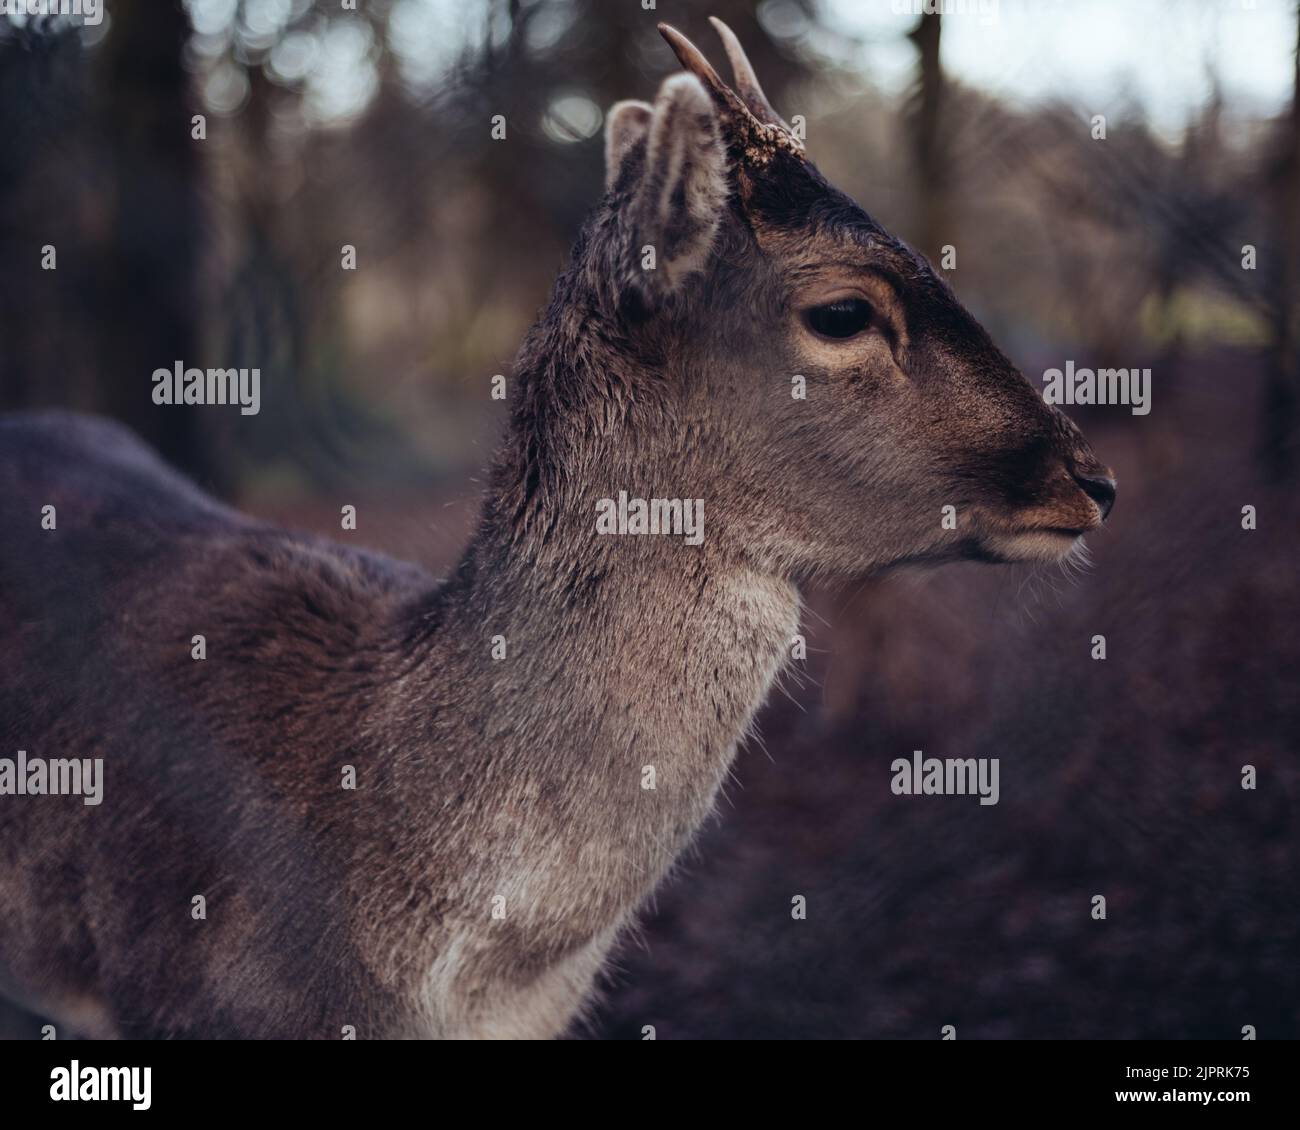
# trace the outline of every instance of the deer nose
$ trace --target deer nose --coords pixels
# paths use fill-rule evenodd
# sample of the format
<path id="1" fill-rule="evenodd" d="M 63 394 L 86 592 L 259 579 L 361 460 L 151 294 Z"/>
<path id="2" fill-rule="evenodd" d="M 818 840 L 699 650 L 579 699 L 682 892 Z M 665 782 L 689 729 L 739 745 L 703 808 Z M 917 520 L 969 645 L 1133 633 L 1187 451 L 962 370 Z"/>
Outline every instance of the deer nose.
<path id="1" fill-rule="evenodd" d="M 1075 472 L 1074 478 L 1082 490 L 1096 503 L 1103 521 L 1107 518 L 1113 507 L 1116 495 L 1116 482 L 1113 477 L 1103 474 L 1084 474 Z"/>

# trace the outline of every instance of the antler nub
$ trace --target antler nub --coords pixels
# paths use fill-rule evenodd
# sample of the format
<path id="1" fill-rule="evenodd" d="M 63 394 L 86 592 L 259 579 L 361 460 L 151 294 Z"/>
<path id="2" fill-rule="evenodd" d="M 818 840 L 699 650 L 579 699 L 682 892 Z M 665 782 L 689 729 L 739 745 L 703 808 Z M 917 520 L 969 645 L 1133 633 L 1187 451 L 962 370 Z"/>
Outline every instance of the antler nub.
<path id="1" fill-rule="evenodd" d="M 772 106 L 762 89 L 752 65 L 748 59 L 739 40 L 732 30 L 721 20 L 712 16 L 708 18 L 721 39 L 732 70 L 735 90 L 758 120 L 767 124 L 776 125 L 788 131 L 789 127 Z"/>
<path id="2" fill-rule="evenodd" d="M 739 98 L 723 81 L 699 49 L 685 36 L 667 23 L 658 23 L 658 30 L 673 50 L 682 66 L 702 81 L 718 101 L 733 111 L 748 113 L 748 109 Z"/>
<path id="3" fill-rule="evenodd" d="M 740 135 L 745 160 L 761 165 L 770 160 L 775 150 L 784 149 L 802 157 L 804 147 L 768 102 L 734 33 L 719 20 L 713 19 L 731 63 L 739 93 L 727 85 L 695 45 L 669 24 L 660 23 L 657 28 L 673 50 L 682 66 L 705 85 L 725 118 Z"/>

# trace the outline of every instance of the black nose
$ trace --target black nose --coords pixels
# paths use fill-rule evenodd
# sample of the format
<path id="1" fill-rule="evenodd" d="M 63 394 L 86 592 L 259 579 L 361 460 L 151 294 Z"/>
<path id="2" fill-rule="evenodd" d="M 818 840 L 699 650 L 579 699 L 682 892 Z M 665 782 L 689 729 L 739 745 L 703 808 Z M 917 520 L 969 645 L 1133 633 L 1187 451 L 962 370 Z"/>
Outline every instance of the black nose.
<path id="1" fill-rule="evenodd" d="M 1113 507 L 1116 495 L 1116 481 L 1107 475 L 1076 473 L 1074 477 L 1081 488 L 1098 506 L 1102 520 L 1107 518 Z"/>

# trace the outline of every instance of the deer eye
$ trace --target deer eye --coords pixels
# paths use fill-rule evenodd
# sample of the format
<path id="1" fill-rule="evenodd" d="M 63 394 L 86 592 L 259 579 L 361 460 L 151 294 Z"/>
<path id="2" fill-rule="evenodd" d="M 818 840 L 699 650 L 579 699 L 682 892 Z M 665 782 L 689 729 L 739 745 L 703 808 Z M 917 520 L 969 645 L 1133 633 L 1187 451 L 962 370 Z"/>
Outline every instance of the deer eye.
<path id="1" fill-rule="evenodd" d="M 806 322 L 811 330 L 821 336 L 834 339 L 846 339 L 860 334 L 871 325 L 873 311 L 869 303 L 857 298 L 846 298 L 828 304 L 810 308 L 805 315 Z"/>

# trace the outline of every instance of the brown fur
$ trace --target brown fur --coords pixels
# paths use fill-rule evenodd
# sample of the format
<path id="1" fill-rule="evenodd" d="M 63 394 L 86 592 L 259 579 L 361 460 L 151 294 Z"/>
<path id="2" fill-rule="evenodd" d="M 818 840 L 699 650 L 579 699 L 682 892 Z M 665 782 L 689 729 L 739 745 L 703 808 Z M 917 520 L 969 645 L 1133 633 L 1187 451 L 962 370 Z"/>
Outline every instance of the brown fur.
<path id="1" fill-rule="evenodd" d="M 206 498 L 115 425 L 58 414 L 0 422 L 0 488 L 7 545 L 0 560 L 0 755 L 104 757 L 104 803 L 90 808 L 74 797 L 0 798 L 0 988 L 76 1031 L 131 1036 L 339 1037 L 346 1024 L 363 1036 L 556 1036 L 572 1022 L 614 940 L 699 828 L 798 628 L 798 582 L 818 574 L 852 579 L 913 562 L 1061 556 L 1102 516 L 1089 495 L 1104 472 L 1072 426 L 1039 398 L 926 264 L 826 183 L 795 146 L 736 122 L 740 98 L 677 75 L 654 104 L 625 107 L 610 128 L 610 186 L 518 358 L 512 423 L 495 465 L 480 527 L 457 570 L 441 585 L 420 569 L 256 523 Z M 704 545 L 669 537 L 601 537 L 594 534 L 595 502 L 618 495 L 706 499 Z M 878 322 L 860 338 L 829 343 L 808 331 L 802 312 L 846 292 L 870 299 Z M 957 531 L 942 529 L 940 508 L 952 504 L 961 516 Z M 38 528 L 43 505 L 57 506 L 57 531 Z M 207 636 L 207 660 L 189 657 L 192 634 Z M 806 377 L 807 399 L 791 399 L 792 375 Z M 345 765 L 356 767 L 358 789 L 340 788 Z M 207 898 L 206 921 L 189 914 L 196 894 Z M 640 268 L 645 245 L 658 251 L 655 271 Z M 492 659 L 494 635 L 506 638 L 506 659 Z"/>

